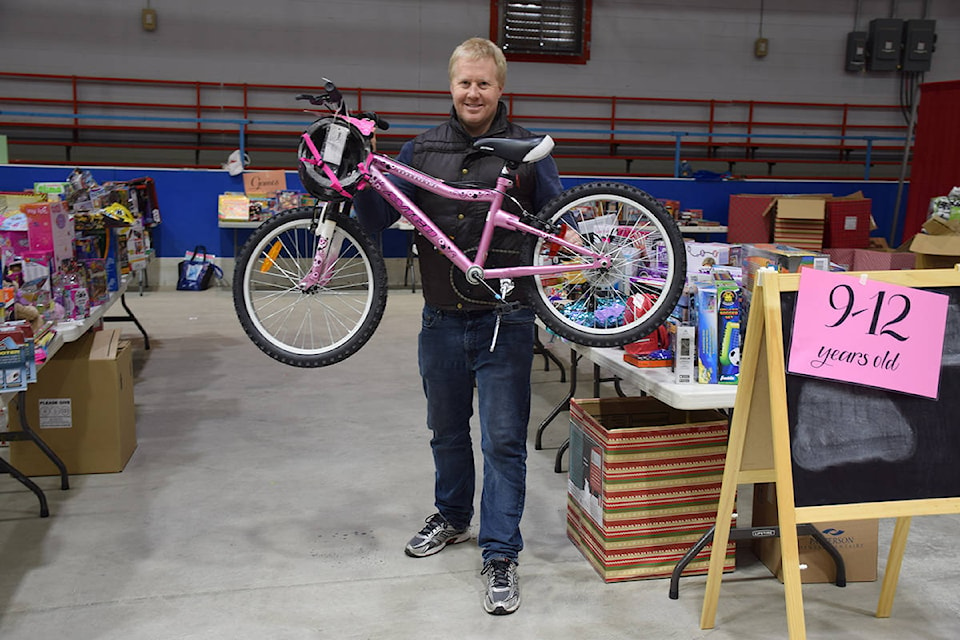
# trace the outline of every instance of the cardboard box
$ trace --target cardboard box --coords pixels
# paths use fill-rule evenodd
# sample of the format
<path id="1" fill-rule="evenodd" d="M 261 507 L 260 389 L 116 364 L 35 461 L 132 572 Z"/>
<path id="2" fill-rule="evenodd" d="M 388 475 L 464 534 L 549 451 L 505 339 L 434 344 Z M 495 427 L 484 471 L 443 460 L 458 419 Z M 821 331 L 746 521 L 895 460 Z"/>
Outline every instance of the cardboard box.
<path id="1" fill-rule="evenodd" d="M 829 247 L 822 251 L 829 256 L 831 262 L 837 265 L 843 271 L 854 271 L 854 257 L 856 249 L 844 247 Z"/>
<path id="2" fill-rule="evenodd" d="M 928 234 L 935 235 L 960 235 L 960 220 L 943 219 L 938 217 L 931 217 L 926 220 L 922 227 L 923 231 Z"/>
<path id="3" fill-rule="evenodd" d="M 764 215 L 774 216 L 774 242 L 812 251 L 819 251 L 823 246 L 826 211 L 826 200 L 819 197 L 778 197 Z"/>
<path id="4" fill-rule="evenodd" d="M 865 249 L 855 249 L 853 263 L 855 271 L 894 270 L 907 270 L 914 269 L 916 264 L 916 254 L 904 251 L 888 251 Z"/>
<path id="5" fill-rule="evenodd" d="M 830 256 L 830 260 L 846 271 L 908 270 L 915 268 L 916 260 L 916 254 L 906 251 L 872 249 L 828 248 L 823 251 Z"/>
<path id="6" fill-rule="evenodd" d="M 772 220 L 765 214 L 777 196 L 773 195 L 743 194 L 732 194 L 729 199 L 727 240 L 732 244 L 737 243 L 769 243 L 772 239 Z"/>
<path id="7" fill-rule="evenodd" d="M 570 470 L 568 480 L 568 536 L 607 581 L 670 576 L 676 563 L 715 521 L 726 451 L 727 419 L 716 410 L 686 411 L 675 409 L 651 397 L 571 399 Z M 729 569 L 733 568 L 733 544 L 727 547 Z M 704 566 L 692 563 L 684 573 L 699 572 Z"/>
<path id="8" fill-rule="evenodd" d="M 70 475 L 122 471 L 136 447 L 136 440 L 131 345 L 119 339 L 119 330 L 86 332 L 78 341 L 64 345 L 39 371 L 37 382 L 29 387 L 26 393 L 26 411 L 29 424 L 63 461 Z M 58 475 L 60 470 L 30 441 L 12 441 L 10 445 L 10 462 L 27 476 Z M 19 425 L 19 418 L 12 404 L 9 424 L 13 428 Z"/>
<path id="9" fill-rule="evenodd" d="M 843 558 L 847 582 L 868 582 L 877 580 L 878 548 L 878 519 L 866 520 L 840 521 L 825 523 L 813 523 L 840 553 Z M 836 567 L 832 558 L 812 536 L 800 536 L 798 541 L 801 583 L 833 583 L 836 578 Z M 778 521 L 775 485 L 767 483 L 754 485 L 753 516 L 753 526 L 776 525 Z M 783 582 L 782 552 L 779 539 L 767 539 L 754 540 L 754 552 L 779 580 Z"/>
<path id="10" fill-rule="evenodd" d="M 909 245 L 909 250 L 916 255 L 916 268 L 920 269 L 935 268 L 953 268 L 955 264 L 960 263 L 960 235 L 933 235 L 920 233 L 914 236 Z"/>
<path id="11" fill-rule="evenodd" d="M 590 399 L 571 399 L 571 426 L 569 490 L 584 510 L 602 527 L 660 514 L 697 512 L 703 510 L 703 501 L 718 499 L 726 448 L 727 418 L 717 410 L 686 411 L 675 409 L 651 397 L 639 397 Z"/>
<path id="12" fill-rule="evenodd" d="M 871 214 L 872 200 L 863 197 L 859 192 L 845 198 L 837 198 L 826 201 L 826 225 L 824 241 L 824 247 L 847 247 L 865 249 L 869 246 L 869 237 L 871 229 Z"/>
<path id="13" fill-rule="evenodd" d="M 661 519 L 652 518 L 639 527 L 610 531 L 601 530 L 592 519 L 586 515 L 575 501 L 568 497 L 567 510 L 567 535 L 606 583 L 632 580 L 670 577 L 676 565 L 715 521 L 715 515 L 674 516 Z M 680 576 L 704 575 L 708 573 L 712 545 L 708 544 L 686 565 Z M 727 545 L 723 568 L 724 573 L 735 570 L 735 544 Z"/>
<path id="14" fill-rule="evenodd" d="M 825 246 L 837 246 L 864 248 L 868 247 L 872 221 L 870 211 L 871 201 L 863 197 L 862 193 L 857 192 L 844 197 L 836 198 L 829 194 L 764 195 L 740 194 L 730 196 L 727 239 L 731 243 L 766 243 L 773 242 L 810 250 L 818 251 Z"/>

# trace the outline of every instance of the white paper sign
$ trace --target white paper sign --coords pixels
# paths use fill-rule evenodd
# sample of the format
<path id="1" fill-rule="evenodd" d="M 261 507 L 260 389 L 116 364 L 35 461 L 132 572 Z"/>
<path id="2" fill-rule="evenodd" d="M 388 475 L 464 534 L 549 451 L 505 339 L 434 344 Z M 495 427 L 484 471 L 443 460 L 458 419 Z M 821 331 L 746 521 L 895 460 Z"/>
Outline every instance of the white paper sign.
<path id="1" fill-rule="evenodd" d="M 72 402 L 70 398 L 56 398 L 52 399 L 39 399 L 39 428 L 44 429 L 51 429 L 72 428 Z"/>

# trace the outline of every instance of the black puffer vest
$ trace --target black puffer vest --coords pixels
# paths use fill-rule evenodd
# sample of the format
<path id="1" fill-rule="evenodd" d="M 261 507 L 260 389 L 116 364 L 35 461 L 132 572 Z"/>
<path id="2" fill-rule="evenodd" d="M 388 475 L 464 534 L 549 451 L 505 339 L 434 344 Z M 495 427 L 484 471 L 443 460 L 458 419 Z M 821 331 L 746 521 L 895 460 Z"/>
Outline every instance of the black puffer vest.
<path id="1" fill-rule="evenodd" d="M 448 122 L 422 134 L 414 139 L 413 167 L 450 183 L 462 182 L 493 187 L 504 162 L 496 157 L 472 151 L 474 139 L 464 130 L 453 111 Z M 482 285 L 469 285 L 461 271 L 419 234 L 416 239 L 425 301 L 432 306 L 448 310 L 458 309 L 469 310 L 489 309 L 497 303 L 490 290 Z M 419 189 L 415 201 L 451 239 L 472 258 L 479 243 L 489 203 L 474 203 L 449 200 Z M 517 266 L 520 260 L 521 234 L 497 229 L 485 267 Z M 532 211 L 536 171 L 532 165 L 525 164 L 520 169 L 508 194 L 519 201 L 527 211 Z M 491 127 L 485 137 L 523 138 L 534 134 L 507 121 L 505 106 L 501 103 Z M 503 209 L 514 213 L 520 213 L 515 204 L 506 198 Z M 499 281 L 494 280 L 487 283 L 499 292 Z"/>

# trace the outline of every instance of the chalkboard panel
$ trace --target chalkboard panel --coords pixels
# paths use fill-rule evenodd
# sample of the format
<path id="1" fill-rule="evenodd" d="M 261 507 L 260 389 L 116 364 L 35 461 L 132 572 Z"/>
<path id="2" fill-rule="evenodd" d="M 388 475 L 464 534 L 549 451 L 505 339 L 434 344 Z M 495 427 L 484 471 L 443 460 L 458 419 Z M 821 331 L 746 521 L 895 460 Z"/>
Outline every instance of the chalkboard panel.
<path id="1" fill-rule="evenodd" d="M 786 373 L 786 389 L 796 507 L 923 499 L 960 497 L 960 288 L 927 289 L 948 295 L 949 301 L 938 400 Z M 785 354 L 789 351 L 797 292 L 781 293 L 781 303 Z"/>

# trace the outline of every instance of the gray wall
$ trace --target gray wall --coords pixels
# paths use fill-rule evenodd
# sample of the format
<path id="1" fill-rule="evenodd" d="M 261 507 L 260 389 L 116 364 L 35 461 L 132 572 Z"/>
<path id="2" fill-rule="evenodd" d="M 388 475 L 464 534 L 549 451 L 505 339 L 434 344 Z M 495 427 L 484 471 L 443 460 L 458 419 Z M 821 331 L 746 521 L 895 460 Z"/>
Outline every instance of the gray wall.
<path id="1" fill-rule="evenodd" d="M 214 81 L 311 84 L 324 75 L 344 86 L 446 90 L 446 61 L 451 48 L 468 36 L 489 34 L 489 3 L 484 0 L 152 0 L 150 4 L 158 13 L 158 30 L 149 34 L 140 28 L 140 12 L 148 0 L 0 0 L 0 70 L 26 72 Z M 587 65 L 512 63 L 507 90 L 546 93 L 897 104 L 900 86 L 896 73 L 852 74 L 842 71 L 846 33 L 854 29 L 859 5 L 858 27 L 864 30 L 871 18 L 895 17 L 936 19 L 939 42 L 926 81 L 960 79 L 960 3 L 953 0 L 764 0 L 763 35 L 770 40 L 770 55 L 762 60 L 753 57 L 753 43 L 759 31 L 761 0 L 593 0 L 592 57 Z"/>

